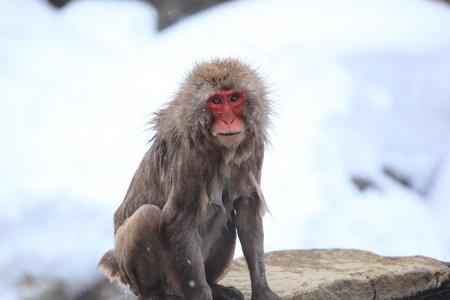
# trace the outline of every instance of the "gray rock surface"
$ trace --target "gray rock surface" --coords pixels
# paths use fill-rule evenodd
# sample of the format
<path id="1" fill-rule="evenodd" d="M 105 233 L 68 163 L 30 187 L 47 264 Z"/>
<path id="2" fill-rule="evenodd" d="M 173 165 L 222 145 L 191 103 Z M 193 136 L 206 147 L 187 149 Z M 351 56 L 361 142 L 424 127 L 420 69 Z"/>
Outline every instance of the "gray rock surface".
<path id="1" fill-rule="evenodd" d="M 436 290 L 449 280 L 450 272 L 450 267 L 446 264 L 430 258 L 418 256 L 412 257 L 384 257 L 368 252 L 356 250 L 326 249 L 324 250 L 292 250 L 267 253 L 265 257 L 266 265 L 266 273 L 270 287 L 284 300 L 312 300 L 337 299 L 348 300 L 399 299 L 413 296 L 425 291 Z M 229 273 L 220 283 L 227 286 L 232 285 L 241 290 L 249 300 L 251 294 L 249 276 L 244 258 L 237 258 L 234 263 Z M 116 300 L 132 300 L 137 298 L 128 295 Z"/>

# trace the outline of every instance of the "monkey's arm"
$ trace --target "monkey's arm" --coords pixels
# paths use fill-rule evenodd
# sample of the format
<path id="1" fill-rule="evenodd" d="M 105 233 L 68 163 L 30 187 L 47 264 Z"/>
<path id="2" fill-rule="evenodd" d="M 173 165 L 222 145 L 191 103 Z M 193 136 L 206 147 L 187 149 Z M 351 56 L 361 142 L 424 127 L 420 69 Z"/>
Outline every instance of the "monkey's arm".
<path id="1" fill-rule="evenodd" d="M 252 299 L 264 300 L 267 299 L 280 299 L 269 287 L 266 279 L 264 261 L 264 247 L 263 242 L 264 238 L 262 218 L 259 208 L 259 199 L 247 198 L 243 197 L 235 201 L 236 215 L 236 222 L 238 234 L 250 273 L 252 293 Z"/>
<path id="2" fill-rule="evenodd" d="M 200 208 L 198 181 L 194 176 L 185 176 L 183 181 L 178 181 L 178 185 L 174 189 L 174 193 L 164 208 L 161 216 L 160 227 L 161 240 L 163 241 L 166 270 L 168 277 L 174 284 L 176 289 L 181 292 L 184 299 L 212 299 L 211 289 L 206 281 L 205 276 L 204 262 L 202 253 L 200 236 L 198 232 L 197 221 L 198 212 Z"/>

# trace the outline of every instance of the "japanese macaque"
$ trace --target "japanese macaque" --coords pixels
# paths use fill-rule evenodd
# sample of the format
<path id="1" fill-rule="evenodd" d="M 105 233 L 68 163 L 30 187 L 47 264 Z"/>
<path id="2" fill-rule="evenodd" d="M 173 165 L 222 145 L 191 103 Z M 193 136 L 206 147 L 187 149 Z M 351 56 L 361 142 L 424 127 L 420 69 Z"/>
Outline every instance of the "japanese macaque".
<path id="1" fill-rule="evenodd" d="M 136 172 L 123 202 L 114 215 L 115 248 L 107 252 L 100 261 L 99 266 L 111 280 L 116 279 L 125 285 L 142 300 L 153 299 L 244 299 L 242 293 L 235 288 L 218 285 L 218 281 L 225 276 L 233 258 L 237 231 L 250 273 L 252 293 L 252 299 L 280 299 L 269 287 L 265 276 L 262 215 L 268 210 L 260 188 L 261 172 L 265 147 L 268 142 L 268 127 L 270 122 L 271 108 L 265 85 L 255 70 L 237 59 L 217 59 L 210 62 L 197 64 L 187 77 L 172 101 L 157 113 L 151 122 L 156 133 L 151 147 L 145 155 Z"/>

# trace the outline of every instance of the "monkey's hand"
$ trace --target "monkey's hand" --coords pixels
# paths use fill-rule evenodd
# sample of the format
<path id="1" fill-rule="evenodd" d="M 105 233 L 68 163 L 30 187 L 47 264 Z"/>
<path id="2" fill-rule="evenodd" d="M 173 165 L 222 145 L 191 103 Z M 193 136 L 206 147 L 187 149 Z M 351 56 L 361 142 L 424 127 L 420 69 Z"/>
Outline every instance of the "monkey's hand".
<path id="1" fill-rule="evenodd" d="M 227 300 L 231 299 L 236 300 L 244 300 L 244 296 L 243 295 L 240 291 L 233 287 L 226 287 L 221 285 L 215 284 L 211 285 L 213 300 Z"/>

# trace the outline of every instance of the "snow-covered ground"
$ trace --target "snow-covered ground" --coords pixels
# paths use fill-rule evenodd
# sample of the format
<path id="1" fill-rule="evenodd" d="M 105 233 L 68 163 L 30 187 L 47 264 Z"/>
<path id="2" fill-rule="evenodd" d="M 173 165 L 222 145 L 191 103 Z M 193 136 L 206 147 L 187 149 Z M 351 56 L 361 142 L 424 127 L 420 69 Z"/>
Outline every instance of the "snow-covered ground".
<path id="1" fill-rule="evenodd" d="M 272 146 L 268 149 L 263 174 L 263 190 L 271 212 L 265 217 L 266 250 L 343 247 L 367 250 L 384 255 L 424 255 L 450 262 L 450 183 L 450 8 L 438 2 L 423 0 L 253 0 L 228 3 L 187 19 L 161 33 L 155 31 L 156 15 L 150 6 L 134 1 L 76 0 L 60 11 L 54 10 L 42 0 L 1 0 L 0 5 L 0 288 L 0 299 L 18 299 L 27 290 L 14 287 L 28 275 L 48 280 L 61 278 L 75 291 L 100 277 L 95 267 L 102 254 L 113 246 L 112 215 L 124 196 L 132 176 L 146 149 L 151 136 L 146 123 L 153 112 L 169 100 L 193 62 L 214 57 L 237 56 L 259 67 L 270 86 L 278 116 L 274 121 Z M 388 168 L 408 179 L 412 188 L 402 186 L 384 173 L 382 168 Z M 361 192 L 352 181 L 354 175 L 374 181 L 373 187 Z"/>

